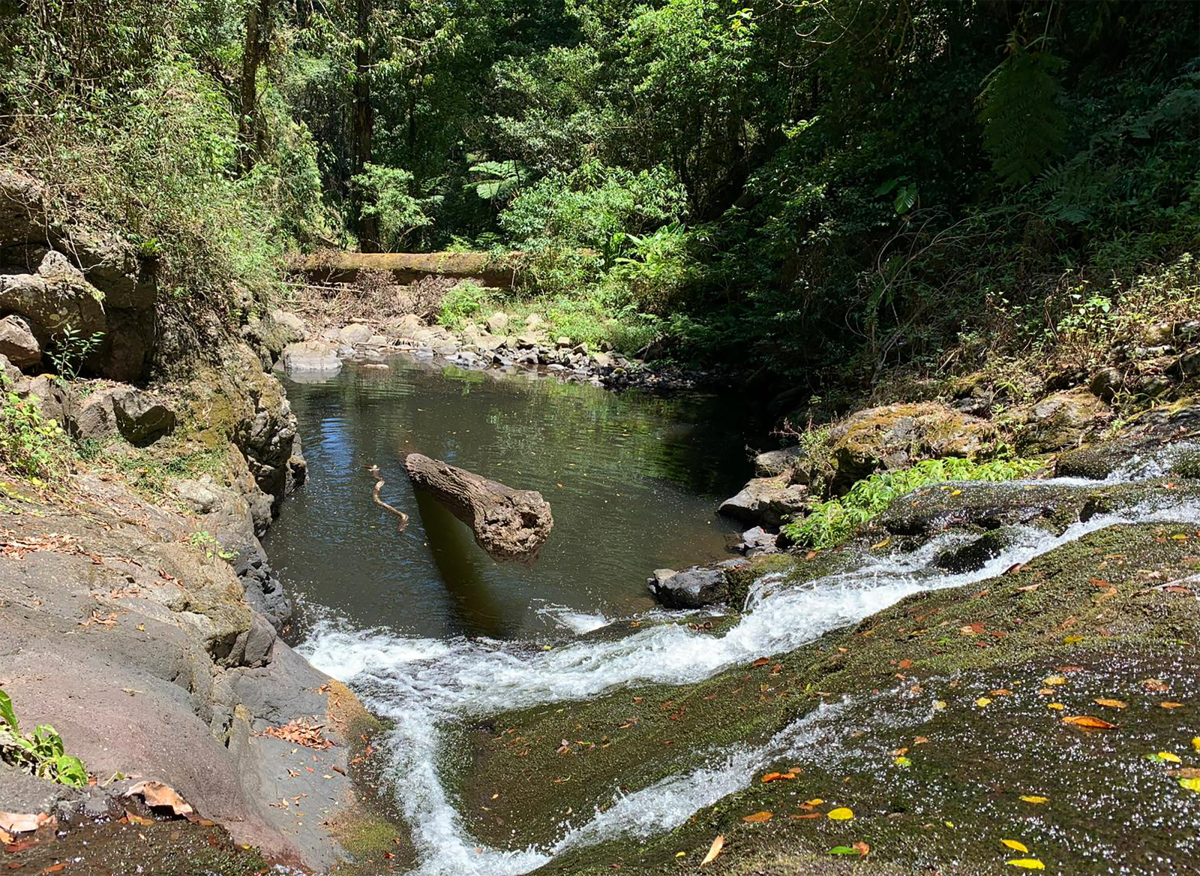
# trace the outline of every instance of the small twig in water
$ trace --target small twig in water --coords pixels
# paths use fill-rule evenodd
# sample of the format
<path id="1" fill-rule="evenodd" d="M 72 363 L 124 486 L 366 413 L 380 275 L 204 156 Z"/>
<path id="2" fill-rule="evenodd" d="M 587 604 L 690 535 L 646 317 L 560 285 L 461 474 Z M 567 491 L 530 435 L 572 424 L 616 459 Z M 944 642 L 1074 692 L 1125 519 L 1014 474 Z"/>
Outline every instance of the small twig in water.
<path id="1" fill-rule="evenodd" d="M 369 469 L 370 474 L 375 478 L 375 483 L 373 491 L 373 501 L 381 507 L 400 518 L 399 528 L 398 531 L 403 532 L 406 528 L 409 520 L 408 515 L 383 501 L 380 497 L 380 491 L 386 482 L 381 476 L 377 465 L 372 465 Z"/>

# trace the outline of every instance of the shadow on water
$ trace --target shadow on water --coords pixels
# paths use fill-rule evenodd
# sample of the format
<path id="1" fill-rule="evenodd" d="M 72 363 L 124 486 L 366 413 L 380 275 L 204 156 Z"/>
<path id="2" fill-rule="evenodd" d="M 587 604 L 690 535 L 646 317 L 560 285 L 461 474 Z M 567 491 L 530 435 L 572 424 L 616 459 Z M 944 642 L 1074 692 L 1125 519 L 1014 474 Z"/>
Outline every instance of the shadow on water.
<path id="1" fill-rule="evenodd" d="M 267 538 L 267 549 L 287 585 L 310 605 L 325 606 L 358 625 L 434 637 L 460 635 L 503 637 L 545 634 L 553 624 L 537 609 L 548 604 L 612 616 L 645 610 L 651 605 L 644 583 L 651 570 L 723 558 L 736 526 L 714 514 L 719 501 L 737 490 L 749 473 L 743 430 L 751 428 L 739 400 L 708 395 L 665 397 L 631 392 L 618 394 L 590 386 L 535 378 L 525 371 L 509 375 L 441 367 L 397 357 L 388 370 L 350 367 L 331 379 L 308 383 L 285 381 L 310 467 L 309 483 L 287 502 Z M 435 504 L 415 496 L 401 463 L 403 453 L 419 451 L 518 488 L 539 490 L 552 505 L 556 526 L 534 567 L 495 563 L 476 546 L 467 527 Z M 373 463 L 386 481 L 380 497 L 413 517 L 407 532 L 397 533 L 394 518 L 371 501 Z"/>

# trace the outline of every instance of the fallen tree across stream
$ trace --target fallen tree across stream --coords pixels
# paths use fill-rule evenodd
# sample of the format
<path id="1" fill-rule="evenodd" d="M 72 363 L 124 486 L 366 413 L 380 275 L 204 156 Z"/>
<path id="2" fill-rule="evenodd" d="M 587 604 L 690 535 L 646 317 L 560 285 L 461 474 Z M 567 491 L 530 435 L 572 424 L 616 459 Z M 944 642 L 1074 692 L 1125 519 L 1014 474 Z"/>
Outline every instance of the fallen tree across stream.
<path id="1" fill-rule="evenodd" d="M 528 564 L 534 563 L 554 524 L 550 507 L 538 491 L 517 490 L 441 461 L 416 453 L 411 453 L 405 458 L 404 466 L 414 486 L 427 490 L 458 518 L 471 528 L 477 544 L 497 562 L 519 561 Z"/>

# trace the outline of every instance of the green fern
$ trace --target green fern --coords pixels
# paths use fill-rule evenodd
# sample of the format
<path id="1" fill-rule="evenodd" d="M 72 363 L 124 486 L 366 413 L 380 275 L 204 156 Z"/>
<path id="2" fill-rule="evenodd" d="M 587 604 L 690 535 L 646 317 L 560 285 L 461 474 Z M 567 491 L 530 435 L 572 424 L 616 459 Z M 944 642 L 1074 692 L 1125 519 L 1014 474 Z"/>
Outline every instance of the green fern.
<path id="1" fill-rule="evenodd" d="M 1022 47 L 1014 34 L 1008 41 L 1009 55 L 985 80 L 979 99 L 980 106 L 978 117 L 984 128 L 984 146 L 992 158 L 994 171 L 1006 184 L 1023 185 L 1035 178 L 1062 149 L 1066 133 L 1066 119 L 1059 106 L 1061 87 L 1057 77 L 1066 62 L 1047 51 L 1033 48 L 1041 41 Z"/>

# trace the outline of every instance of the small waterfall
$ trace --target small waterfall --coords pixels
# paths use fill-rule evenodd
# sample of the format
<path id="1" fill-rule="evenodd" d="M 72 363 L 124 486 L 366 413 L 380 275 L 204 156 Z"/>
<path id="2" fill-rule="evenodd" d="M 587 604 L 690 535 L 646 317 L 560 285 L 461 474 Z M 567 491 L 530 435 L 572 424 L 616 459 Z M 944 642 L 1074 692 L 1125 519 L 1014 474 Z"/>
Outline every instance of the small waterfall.
<path id="1" fill-rule="evenodd" d="M 666 780 L 619 799 L 617 804 L 576 829 L 564 832 L 553 847 L 506 851 L 482 847 L 469 836 L 439 780 L 440 724 L 553 702 L 587 699 L 635 683 L 692 684 L 759 657 L 785 654 L 831 630 L 854 623 L 920 591 L 968 585 L 1000 574 L 1006 569 L 1115 523 L 1178 522 L 1200 523 L 1200 503 L 1176 501 L 1169 493 L 1117 513 L 1076 523 L 1057 536 L 1030 527 L 1019 529 L 1014 543 L 976 572 L 948 575 L 930 567 L 932 558 L 956 536 L 943 536 L 908 554 L 863 558 L 857 567 L 793 587 L 777 586 L 780 576 L 765 576 L 752 590 L 745 613 L 729 631 L 718 637 L 691 630 L 684 624 L 654 625 L 614 640 L 579 641 L 546 650 L 511 642 L 459 639 L 447 641 L 405 637 L 379 630 L 352 630 L 332 621 L 322 622 L 302 650 L 317 667 L 353 685 L 373 711 L 397 721 L 386 742 L 397 783 L 398 803 L 412 827 L 421 862 L 417 872 L 429 876 L 514 876 L 542 866 L 558 852 L 621 835 L 641 836 L 678 825 L 700 809 L 748 785 L 757 771 L 775 758 L 800 750 L 803 742 L 825 731 L 840 706 L 824 706 L 785 729 L 761 749 L 738 748 L 715 756 L 711 766 Z"/>

